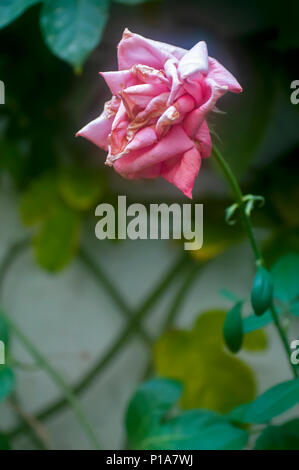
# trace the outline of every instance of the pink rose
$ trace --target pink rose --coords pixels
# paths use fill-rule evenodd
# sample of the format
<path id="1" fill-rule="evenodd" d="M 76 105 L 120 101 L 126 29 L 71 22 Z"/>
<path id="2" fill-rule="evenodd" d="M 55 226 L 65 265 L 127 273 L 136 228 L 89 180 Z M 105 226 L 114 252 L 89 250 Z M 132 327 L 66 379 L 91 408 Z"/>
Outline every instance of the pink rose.
<path id="1" fill-rule="evenodd" d="M 90 140 L 98 146 L 108 151 L 106 164 L 113 167 L 123 177 L 131 179 L 162 177 L 177 187 L 187 196 L 191 198 L 194 182 L 200 168 L 202 158 L 209 157 L 211 152 L 211 140 L 206 118 L 207 114 L 213 109 L 218 99 L 228 91 L 239 93 L 243 90 L 236 79 L 219 63 L 208 55 L 206 43 L 202 41 L 198 43 L 189 51 L 178 47 L 154 41 L 130 32 L 126 28 L 118 48 L 118 61 L 119 71 L 101 73 L 112 93 L 112 99 L 106 103 L 101 115 L 81 129 L 77 134 Z"/>

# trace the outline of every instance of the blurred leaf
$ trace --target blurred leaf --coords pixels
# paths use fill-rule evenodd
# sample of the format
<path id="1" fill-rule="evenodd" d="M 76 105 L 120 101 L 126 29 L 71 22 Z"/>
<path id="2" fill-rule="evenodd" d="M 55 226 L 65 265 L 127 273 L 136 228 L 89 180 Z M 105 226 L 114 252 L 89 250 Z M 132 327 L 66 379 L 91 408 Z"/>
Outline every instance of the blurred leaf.
<path id="1" fill-rule="evenodd" d="M 37 260 L 40 265 L 46 269 L 53 272 L 61 270 L 71 259 L 75 254 L 78 248 L 80 228 L 80 217 L 78 213 L 63 203 L 59 203 L 52 211 L 44 222 L 40 231 L 36 236 L 34 240 L 34 247 Z"/>
<path id="2" fill-rule="evenodd" d="M 221 289 L 220 292 L 221 295 L 228 300 L 232 302 L 237 302 L 241 300 L 238 296 L 229 290 L 227 289 Z"/>
<path id="3" fill-rule="evenodd" d="M 247 365 L 225 351 L 222 331 L 226 313 L 222 311 L 211 311 L 200 315 L 192 331 L 171 331 L 164 333 L 155 345 L 154 358 L 156 369 L 159 375 L 183 381 L 184 391 L 181 401 L 182 407 L 188 409 L 197 407 L 210 409 L 221 412 L 226 413 L 239 404 L 252 400 L 255 395 L 255 384 L 253 374 Z"/>
<path id="4" fill-rule="evenodd" d="M 9 342 L 9 338 L 10 334 L 8 325 L 7 324 L 1 314 L 1 309 L 0 312 L 0 341 L 2 341 L 5 345 L 7 349 Z"/>
<path id="5" fill-rule="evenodd" d="M 22 221 L 27 226 L 29 226 L 42 221 L 48 216 L 53 207 L 57 202 L 57 183 L 54 175 L 45 175 L 34 181 L 32 183 L 28 189 L 24 192 L 21 198 L 20 208 Z"/>
<path id="6" fill-rule="evenodd" d="M 243 340 L 243 334 L 242 313 L 241 315 L 242 307 L 242 302 L 237 302 L 232 309 L 227 312 L 223 328 L 223 334 L 225 342 L 229 350 L 233 353 L 237 353 L 241 349 Z"/>
<path id="7" fill-rule="evenodd" d="M 11 448 L 8 440 L 5 434 L 1 433 L 0 434 L 0 450 L 11 450 Z"/>
<path id="8" fill-rule="evenodd" d="M 132 445 L 135 441 L 140 442 L 148 429 L 159 424 L 160 420 L 164 417 L 179 399 L 182 392 L 182 386 L 178 381 L 159 379 L 155 379 L 140 385 L 129 405 L 126 415 L 126 427 L 129 438 Z"/>
<path id="9" fill-rule="evenodd" d="M 262 434 L 258 438 L 255 446 L 255 450 L 299 450 L 299 418 L 296 418 L 279 426 L 269 426 L 263 430 Z"/>
<path id="10" fill-rule="evenodd" d="M 93 207 L 103 193 L 103 182 L 98 172 L 81 168 L 72 167 L 74 168 L 65 169 L 60 175 L 59 180 L 59 187 L 60 193 L 65 202 L 75 209 L 82 210 L 86 210 Z"/>
<path id="11" fill-rule="evenodd" d="M 244 332 L 246 333 L 250 333 L 254 331 L 264 327 L 271 323 L 273 320 L 270 311 L 266 311 L 263 315 L 259 317 L 254 314 L 248 316 L 243 319 L 243 324 Z"/>
<path id="12" fill-rule="evenodd" d="M 42 31 L 46 42 L 52 52 L 60 58 L 66 61 L 79 69 L 90 53 L 99 43 L 108 18 L 109 0 L 70 0 L 44 0 L 44 5 L 42 9 L 40 22 Z"/>
<path id="13" fill-rule="evenodd" d="M 288 254 L 281 258 L 272 266 L 271 271 L 272 276 L 274 285 L 274 296 L 283 302 L 290 303 L 295 300 L 299 293 L 298 275 L 299 269 L 299 254 L 294 253 L 292 254 Z"/>
<path id="14" fill-rule="evenodd" d="M 290 309 L 290 313 L 295 316 L 299 316 L 299 301 L 297 302 L 293 302 L 291 305 Z"/>
<path id="15" fill-rule="evenodd" d="M 0 401 L 1 401 L 9 395 L 12 391 L 15 385 L 15 377 L 13 372 L 12 369 L 4 365 L 5 366 L 0 366 Z"/>
<path id="16" fill-rule="evenodd" d="M 243 423 L 264 423 L 269 421 L 273 418 L 283 413 L 294 406 L 299 402 L 299 378 L 281 383 L 269 389 L 252 402 L 241 406 L 233 410 L 230 414 L 230 418 L 231 420 Z"/>
<path id="17" fill-rule="evenodd" d="M 253 352 L 258 352 L 263 351 L 267 349 L 267 337 L 264 331 L 260 329 L 260 330 L 253 331 L 244 335 L 244 341 L 242 347 L 244 349 Z"/>
<path id="18" fill-rule="evenodd" d="M 130 5 L 130 6 L 137 5 L 144 3 L 148 3 L 154 0 L 113 0 L 114 2 L 123 4 Z"/>
<path id="19" fill-rule="evenodd" d="M 0 28 L 3 28 L 25 12 L 28 8 L 40 2 L 42 0 L 1 0 L 0 7 Z"/>
<path id="20" fill-rule="evenodd" d="M 135 449 L 158 450 L 180 450 L 241 449 L 248 440 L 248 433 L 231 425 L 224 416 L 205 410 L 195 410 L 178 413 L 174 416 L 167 416 L 181 394 L 181 386 L 176 382 L 164 379 L 155 379 L 141 385 L 131 400 L 126 415 L 126 427 L 130 444 Z"/>

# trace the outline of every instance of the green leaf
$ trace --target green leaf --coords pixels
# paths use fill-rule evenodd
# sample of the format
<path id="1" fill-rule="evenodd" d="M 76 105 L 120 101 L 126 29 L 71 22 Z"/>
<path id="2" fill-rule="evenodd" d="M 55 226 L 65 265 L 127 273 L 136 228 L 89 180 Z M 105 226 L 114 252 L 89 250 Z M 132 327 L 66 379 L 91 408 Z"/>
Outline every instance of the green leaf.
<path id="1" fill-rule="evenodd" d="M 254 312 L 258 316 L 263 315 L 269 308 L 272 302 L 273 296 L 273 285 L 271 277 L 268 271 L 264 267 L 259 266 L 255 275 L 252 287 L 251 294 L 251 302 Z"/>
<path id="2" fill-rule="evenodd" d="M 1 433 L 0 434 L 0 450 L 11 450 L 10 444 L 5 434 Z"/>
<path id="3" fill-rule="evenodd" d="M 299 401 L 299 379 L 296 379 L 281 383 L 269 389 L 252 402 L 241 406 L 233 410 L 230 414 L 230 418 L 234 421 L 245 423 L 264 423 L 281 414 L 296 405 Z"/>
<path id="4" fill-rule="evenodd" d="M 252 400 L 255 396 L 255 383 L 253 374 L 249 367 L 239 359 L 226 352 L 224 345 L 223 332 L 223 326 L 225 319 L 225 311 L 212 311 L 200 315 L 192 331 L 176 330 L 165 332 L 155 345 L 154 354 L 155 367 L 159 375 L 182 381 L 184 385 L 184 390 L 181 401 L 181 406 L 186 409 L 195 408 L 204 408 L 226 413 L 239 404 Z"/>
<path id="5" fill-rule="evenodd" d="M 47 174 L 34 181 L 24 193 L 21 198 L 20 209 L 21 217 L 23 222 L 26 226 L 30 226 L 44 220 L 49 214 L 53 207 L 57 202 L 57 182 L 55 176 Z"/>
<path id="6" fill-rule="evenodd" d="M 5 345 L 7 348 L 9 343 L 9 338 L 10 334 L 8 325 L 7 324 L 1 314 L 1 309 L 0 312 L 0 341 L 2 341 Z"/>
<path id="7" fill-rule="evenodd" d="M 138 5 L 144 3 L 148 3 L 153 0 L 114 0 L 114 2 L 128 5 L 132 6 L 134 5 Z"/>
<path id="8" fill-rule="evenodd" d="M 1 0 L 0 7 L 0 28 L 4 27 L 13 21 L 20 16 L 30 7 L 40 2 L 40 0 Z"/>
<path id="9" fill-rule="evenodd" d="M 87 57 L 100 41 L 108 18 L 109 0 L 44 0 L 44 5 L 41 14 L 41 27 L 46 43 L 54 54 L 76 67 L 80 68 Z"/>
<path id="10" fill-rule="evenodd" d="M 140 442 L 148 429 L 159 424 L 160 421 L 163 417 L 178 400 L 182 393 L 182 385 L 177 381 L 172 380 L 154 379 L 143 384 L 139 387 L 128 407 L 126 415 L 126 427 L 129 438 L 132 445 L 136 442 Z"/>
<path id="11" fill-rule="evenodd" d="M 299 316 L 299 301 L 297 302 L 293 302 L 291 305 L 290 309 L 290 313 L 295 316 Z"/>
<path id="12" fill-rule="evenodd" d="M 223 333 L 225 342 L 228 348 L 232 353 L 236 353 L 240 351 L 242 345 L 243 339 L 243 326 L 241 313 L 242 307 L 242 302 L 239 302 L 227 313 L 223 329 Z"/>
<path id="13" fill-rule="evenodd" d="M 81 168 L 74 167 L 66 169 L 60 174 L 59 181 L 59 187 L 60 193 L 65 202 L 75 209 L 82 210 L 86 210 L 92 208 L 103 193 L 104 185 L 103 187 L 103 182 L 99 173 L 95 171 Z"/>
<path id="14" fill-rule="evenodd" d="M 13 372 L 12 369 L 6 366 L 0 366 L 0 401 L 1 401 L 9 395 L 12 391 L 15 385 L 15 377 Z"/>
<path id="15" fill-rule="evenodd" d="M 181 386 L 175 381 L 163 379 L 155 379 L 141 385 L 131 400 L 126 415 L 126 427 L 130 444 L 135 449 L 158 450 L 166 450 L 228 449 L 241 449 L 247 441 L 249 433 L 231 425 L 224 416 L 205 410 L 195 410 L 178 413 L 172 416 L 168 413 L 175 405 L 181 393 Z"/>
<path id="16" fill-rule="evenodd" d="M 34 247 L 37 260 L 40 265 L 46 269 L 53 272 L 61 270 L 71 259 L 75 254 L 78 248 L 79 243 L 80 225 L 80 217 L 78 213 L 71 208 L 62 203 L 58 203 L 45 221 L 40 231 L 36 236 L 34 240 Z"/>
<path id="17" fill-rule="evenodd" d="M 264 331 L 260 329 L 259 330 L 253 331 L 244 335 L 243 349 L 253 352 L 258 352 L 266 350 L 268 345 L 267 341 L 267 337 Z"/>
<path id="18" fill-rule="evenodd" d="M 243 319 L 243 325 L 244 331 L 245 333 L 249 333 L 264 327 L 271 323 L 273 320 L 270 311 L 266 311 L 263 315 L 259 317 L 254 314 L 248 316 Z"/>
<path id="19" fill-rule="evenodd" d="M 299 254 L 293 253 L 284 256 L 277 261 L 273 266 L 271 270 L 274 286 L 274 296 L 283 302 L 290 303 L 295 300 L 299 293 L 298 275 L 299 269 Z"/>
<path id="20" fill-rule="evenodd" d="M 256 441 L 255 450 L 299 450 L 299 418 L 296 418 L 279 426 L 270 426 L 264 429 L 262 433 Z"/>

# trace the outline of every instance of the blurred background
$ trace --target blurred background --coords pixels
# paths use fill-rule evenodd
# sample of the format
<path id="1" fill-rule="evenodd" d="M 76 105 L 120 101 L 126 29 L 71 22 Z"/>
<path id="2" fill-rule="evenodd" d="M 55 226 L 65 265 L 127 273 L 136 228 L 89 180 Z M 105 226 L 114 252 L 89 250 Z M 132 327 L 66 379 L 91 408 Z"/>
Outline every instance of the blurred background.
<path id="1" fill-rule="evenodd" d="M 0 6 L 0 79 L 5 83 L 5 104 L 0 106 L 0 259 L 2 263 L 0 274 L 0 310 L 11 317 L 35 346 L 73 389 L 104 449 L 120 449 L 126 446 L 124 415 L 128 401 L 142 380 L 155 374 L 182 379 L 188 390 L 181 402 L 183 408 L 203 407 L 223 412 L 249 400 L 276 383 L 290 378 L 289 368 L 272 325 L 257 330 L 248 340 L 247 348 L 227 363 L 227 376 L 216 380 L 224 363 L 219 359 L 212 371 L 209 346 L 183 357 L 176 336 L 167 336 L 172 328 L 195 333 L 192 326 L 203 313 L 207 319 L 207 335 L 216 338 L 224 314 L 236 299 L 245 299 L 244 316 L 252 314 L 248 300 L 253 276 L 253 257 L 239 223 L 231 227 L 224 222 L 225 209 L 233 201 L 213 159 L 205 161 L 196 182 L 193 203 L 204 203 L 204 247 L 196 252 L 184 252 L 182 244 L 171 241 L 98 241 L 94 234 L 95 224 L 94 207 L 101 202 L 115 202 L 118 195 L 126 195 L 129 202 L 186 202 L 181 193 L 164 180 L 144 181 L 127 181 L 103 165 L 106 154 L 89 142 L 73 138 L 77 130 L 99 114 L 110 93 L 98 72 L 117 69 L 116 46 L 125 28 L 145 36 L 189 49 L 201 39 L 207 42 L 210 56 L 215 57 L 235 75 L 245 91 L 242 95 L 226 95 L 217 105 L 223 113 L 214 113 L 209 120 L 213 140 L 217 141 L 246 193 L 263 195 L 266 201 L 264 207 L 253 212 L 252 219 L 269 268 L 283 256 L 299 252 L 299 189 L 298 184 L 299 106 L 291 103 L 291 82 L 298 79 L 298 57 L 299 37 L 296 22 L 296 4 L 264 1 L 178 0 L 137 1 L 102 1 L 101 19 L 93 32 L 93 21 L 90 17 L 90 43 L 67 55 L 62 43 L 53 43 L 49 2 L 15 2 L 20 7 L 8 15 L 5 5 Z M 69 405 L 60 401 L 63 391 L 11 330 L 6 370 L 2 392 L 0 370 L 0 428 L 3 440 L 16 449 L 40 448 L 75 449 L 92 447 Z M 71 8 L 71 1 L 55 0 L 57 20 L 60 14 L 66 30 L 79 20 L 75 17 L 67 18 L 59 7 Z M 283 316 L 291 338 L 298 338 L 298 320 L 286 311 Z M 182 374 L 180 360 L 189 365 Z M 293 409 L 291 416 L 298 416 L 298 409 Z M 2 338 L 6 327 L 0 325 Z"/>

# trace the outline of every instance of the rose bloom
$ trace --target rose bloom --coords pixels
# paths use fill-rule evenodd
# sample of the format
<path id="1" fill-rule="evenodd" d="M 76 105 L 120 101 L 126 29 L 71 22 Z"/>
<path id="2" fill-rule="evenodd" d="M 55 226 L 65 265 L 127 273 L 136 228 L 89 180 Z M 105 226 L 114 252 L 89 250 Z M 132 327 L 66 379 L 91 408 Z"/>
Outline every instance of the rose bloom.
<path id="1" fill-rule="evenodd" d="M 118 46 L 118 71 L 101 73 L 112 93 L 112 99 L 105 104 L 102 114 L 79 131 L 77 135 L 85 137 L 101 148 L 108 152 L 106 164 L 113 167 L 122 176 L 129 179 L 154 178 L 161 176 L 181 190 L 185 195 L 191 198 L 194 182 L 201 165 L 201 159 L 211 156 L 211 139 L 206 119 L 207 115 L 215 106 L 218 99 L 228 91 L 238 93 L 243 90 L 236 79 L 219 62 L 208 56 L 206 43 L 201 41 L 188 51 L 182 48 L 147 39 L 126 29 Z"/>

